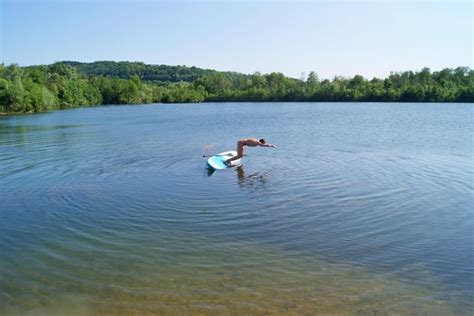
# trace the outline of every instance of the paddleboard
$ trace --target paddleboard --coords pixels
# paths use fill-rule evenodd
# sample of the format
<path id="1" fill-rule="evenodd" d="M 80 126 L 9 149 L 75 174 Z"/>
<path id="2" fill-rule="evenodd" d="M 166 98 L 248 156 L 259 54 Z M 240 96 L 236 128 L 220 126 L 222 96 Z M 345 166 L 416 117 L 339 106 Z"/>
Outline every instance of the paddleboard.
<path id="1" fill-rule="evenodd" d="M 227 151 L 214 156 L 210 157 L 207 162 L 208 166 L 216 170 L 226 169 L 232 167 L 239 166 L 241 162 L 241 159 L 233 160 L 229 166 L 225 164 L 224 165 L 224 161 L 235 156 L 237 156 L 237 152 L 235 151 Z"/>

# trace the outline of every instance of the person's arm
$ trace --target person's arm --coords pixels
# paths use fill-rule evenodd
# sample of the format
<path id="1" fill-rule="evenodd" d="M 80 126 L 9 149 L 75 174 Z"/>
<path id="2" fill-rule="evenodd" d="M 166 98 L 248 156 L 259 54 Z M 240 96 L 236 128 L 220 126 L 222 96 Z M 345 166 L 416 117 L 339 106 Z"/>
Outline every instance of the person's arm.
<path id="1" fill-rule="evenodd" d="M 265 144 L 260 144 L 260 146 L 265 147 L 269 147 L 278 148 L 276 146 L 272 144 L 267 143 Z"/>

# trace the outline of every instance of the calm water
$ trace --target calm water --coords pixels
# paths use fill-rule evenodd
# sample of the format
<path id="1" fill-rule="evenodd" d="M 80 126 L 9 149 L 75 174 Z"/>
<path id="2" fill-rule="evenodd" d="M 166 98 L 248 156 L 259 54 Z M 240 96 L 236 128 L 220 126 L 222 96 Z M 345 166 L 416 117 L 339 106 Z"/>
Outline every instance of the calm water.
<path id="1" fill-rule="evenodd" d="M 43 114 L 0 118 L 0 315 L 186 314 L 369 314 L 470 314 L 474 309 L 473 206 L 473 104 L 225 104 L 117 106 L 69 110 Z M 209 173 L 202 156 L 233 149 L 238 137 L 264 137 L 279 149 L 249 148 L 241 168 Z"/>

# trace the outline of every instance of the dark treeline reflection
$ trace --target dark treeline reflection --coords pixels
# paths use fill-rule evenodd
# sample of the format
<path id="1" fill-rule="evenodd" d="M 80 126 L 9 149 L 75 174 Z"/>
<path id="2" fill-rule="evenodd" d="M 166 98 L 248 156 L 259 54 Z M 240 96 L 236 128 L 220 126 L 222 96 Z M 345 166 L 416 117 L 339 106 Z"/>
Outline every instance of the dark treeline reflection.
<path id="1" fill-rule="evenodd" d="M 374 78 L 369 80 L 357 74 L 354 78 L 336 77 L 331 80 L 320 80 L 314 71 L 299 79 L 289 78 L 280 73 L 261 74 L 257 73 L 250 75 L 233 72 L 221 72 L 193 67 L 156 65 L 148 65 L 138 62 L 103 62 L 91 63 L 61 62 L 50 65 L 23 67 L 14 64 L 9 66 L 0 65 L 0 113 L 14 113 L 37 112 L 83 106 L 110 104 L 179 103 L 211 101 L 216 102 L 230 101 L 235 102 L 291 101 L 302 102 L 310 101 L 383 102 L 474 102 L 474 71 L 467 67 L 461 67 L 431 72 L 427 67 L 418 72 L 409 71 L 393 73 L 385 79 Z"/>

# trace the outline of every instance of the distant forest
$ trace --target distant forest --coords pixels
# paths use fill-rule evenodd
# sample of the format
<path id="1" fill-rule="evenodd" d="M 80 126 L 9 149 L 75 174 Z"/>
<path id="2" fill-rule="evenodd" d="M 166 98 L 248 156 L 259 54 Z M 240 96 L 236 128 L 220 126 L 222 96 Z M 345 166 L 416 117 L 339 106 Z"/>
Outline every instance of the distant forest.
<path id="1" fill-rule="evenodd" d="M 467 67 L 461 67 L 432 72 L 427 67 L 417 72 L 409 71 L 393 73 L 385 79 L 374 78 L 369 80 L 357 74 L 354 78 L 336 77 L 331 80 L 321 80 L 315 72 L 311 72 L 303 78 L 297 79 L 287 77 L 280 73 L 261 74 L 255 73 L 250 75 L 233 72 L 226 72 L 182 66 L 150 65 L 139 62 L 122 62 L 102 61 L 91 63 L 66 61 L 47 65 L 20 67 L 14 64 L 8 66 L 0 65 L 0 113 L 29 113 L 83 106 L 114 104 L 169 103 L 223 102 L 419 102 L 474 102 L 474 71 Z"/>

